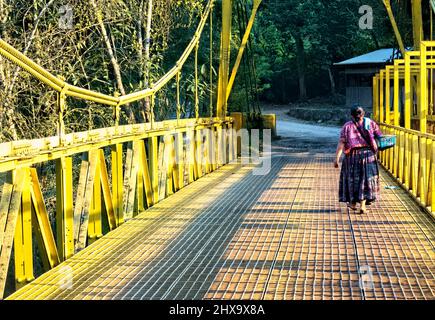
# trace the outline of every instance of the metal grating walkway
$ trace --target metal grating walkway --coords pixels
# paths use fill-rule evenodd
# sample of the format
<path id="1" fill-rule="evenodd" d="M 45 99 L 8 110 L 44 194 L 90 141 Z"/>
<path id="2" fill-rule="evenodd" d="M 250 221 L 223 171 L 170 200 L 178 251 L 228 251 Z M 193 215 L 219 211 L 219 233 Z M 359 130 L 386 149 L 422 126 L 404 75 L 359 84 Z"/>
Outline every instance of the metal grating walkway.
<path id="1" fill-rule="evenodd" d="M 263 177 L 252 175 L 252 167 L 230 164 L 188 186 L 115 230 L 56 268 L 45 274 L 12 295 L 9 299 L 435 299 L 434 261 L 435 225 L 432 219 L 418 207 L 403 189 L 383 189 L 387 185 L 396 185 L 383 170 L 381 200 L 371 207 L 367 215 L 359 215 L 348 212 L 344 205 L 337 202 L 338 171 L 332 167 L 332 154 L 314 153 L 285 154 L 274 154 L 271 173 Z M 358 272 L 369 271 L 361 277 Z"/>

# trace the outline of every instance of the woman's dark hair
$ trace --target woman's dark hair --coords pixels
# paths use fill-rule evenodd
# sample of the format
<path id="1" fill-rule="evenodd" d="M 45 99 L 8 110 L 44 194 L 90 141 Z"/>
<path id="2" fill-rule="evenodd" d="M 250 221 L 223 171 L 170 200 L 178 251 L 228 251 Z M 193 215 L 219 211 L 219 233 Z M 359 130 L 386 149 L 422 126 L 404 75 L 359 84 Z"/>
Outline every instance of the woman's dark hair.
<path id="1" fill-rule="evenodd" d="M 357 121 L 361 120 L 364 116 L 365 112 L 363 108 L 362 107 L 358 105 L 353 105 L 351 109 L 351 114 L 352 118 L 353 118 Z"/>

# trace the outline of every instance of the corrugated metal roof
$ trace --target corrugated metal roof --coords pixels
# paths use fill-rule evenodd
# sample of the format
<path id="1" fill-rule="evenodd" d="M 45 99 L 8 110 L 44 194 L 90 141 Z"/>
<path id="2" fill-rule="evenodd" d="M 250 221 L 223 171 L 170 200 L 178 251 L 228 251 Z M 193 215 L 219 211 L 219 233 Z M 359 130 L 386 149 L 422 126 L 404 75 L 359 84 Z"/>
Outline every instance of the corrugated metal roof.
<path id="1" fill-rule="evenodd" d="M 371 52 L 346 60 L 342 61 L 343 62 L 334 63 L 334 65 L 343 65 L 366 64 L 376 64 L 385 63 L 392 59 L 394 53 L 394 49 L 392 48 L 385 48 L 387 49 L 382 49 Z"/>

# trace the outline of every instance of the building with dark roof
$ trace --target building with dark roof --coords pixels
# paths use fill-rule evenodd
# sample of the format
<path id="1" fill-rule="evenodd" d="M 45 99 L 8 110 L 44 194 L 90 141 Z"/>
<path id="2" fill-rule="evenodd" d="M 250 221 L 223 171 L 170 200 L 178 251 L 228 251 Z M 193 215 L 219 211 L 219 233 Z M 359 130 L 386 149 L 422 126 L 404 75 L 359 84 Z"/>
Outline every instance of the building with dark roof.
<path id="1" fill-rule="evenodd" d="M 345 92 L 347 106 L 351 106 L 356 103 L 357 103 L 368 109 L 372 109 L 372 78 L 380 69 L 391 63 L 393 58 L 397 58 L 398 50 L 391 48 L 386 48 L 367 53 L 353 58 L 336 63 L 334 63 L 334 66 L 340 75 L 339 87 Z"/>

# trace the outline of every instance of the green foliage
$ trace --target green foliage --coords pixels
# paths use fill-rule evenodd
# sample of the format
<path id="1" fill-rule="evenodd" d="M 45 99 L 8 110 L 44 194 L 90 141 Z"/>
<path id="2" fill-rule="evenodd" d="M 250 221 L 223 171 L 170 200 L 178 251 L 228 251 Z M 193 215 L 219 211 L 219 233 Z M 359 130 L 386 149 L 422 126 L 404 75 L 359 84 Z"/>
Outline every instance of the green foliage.
<path id="1" fill-rule="evenodd" d="M 256 53 L 257 69 L 262 100 L 278 103 L 286 103 L 299 99 L 299 80 L 300 72 L 304 73 L 308 96 L 311 97 L 330 94 L 331 88 L 328 69 L 332 68 L 333 63 L 375 50 L 379 47 L 395 47 L 395 38 L 382 1 L 376 0 L 359 1 L 351 0 L 309 0 L 303 1 L 295 0 L 263 1 L 255 27 L 254 46 Z M 361 16 L 357 11 L 362 4 L 369 5 L 373 8 L 374 18 L 374 30 L 360 30 L 358 23 Z M 299 36 L 303 42 L 303 60 L 298 59 L 297 45 L 296 40 Z M 401 20 L 404 29 L 409 21 L 404 16 Z"/>

